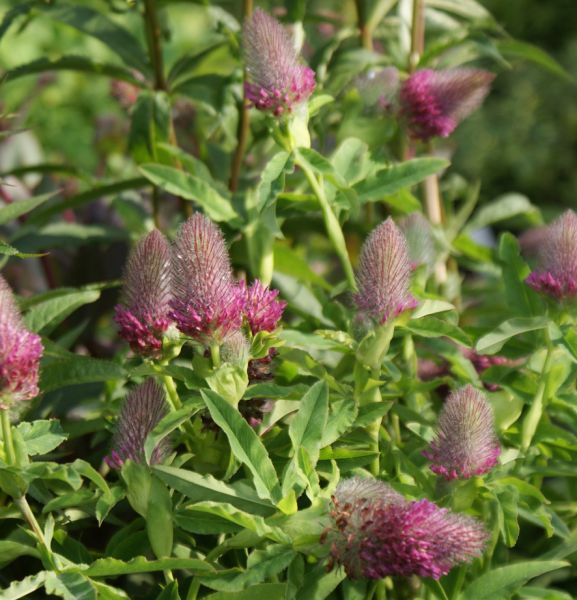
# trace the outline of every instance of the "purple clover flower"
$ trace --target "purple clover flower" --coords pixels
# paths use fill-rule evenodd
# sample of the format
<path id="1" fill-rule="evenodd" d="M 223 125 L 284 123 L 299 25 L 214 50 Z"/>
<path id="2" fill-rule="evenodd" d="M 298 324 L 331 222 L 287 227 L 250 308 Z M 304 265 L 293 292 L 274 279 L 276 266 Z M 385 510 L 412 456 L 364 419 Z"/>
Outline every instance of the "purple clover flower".
<path id="1" fill-rule="evenodd" d="M 531 287 L 537 291 L 548 295 L 558 300 L 575 299 L 577 295 L 577 216 L 574 211 L 568 210 L 546 228 L 546 233 L 543 237 L 542 249 L 539 253 L 539 268 L 531 273 L 525 281 Z"/>
<path id="2" fill-rule="evenodd" d="M 381 324 L 407 310 L 414 308 L 418 303 L 409 291 L 411 268 L 407 244 L 405 237 L 390 217 L 371 233 L 363 245 L 357 272 L 357 284 L 359 290 L 354 299 L 358 309 Z"/>
<path id="3" fill-rule="evenodd" d="M 468 385 L 451 393 L 447 399 L 438 419 L 437 435 L 423 455 L 431 461 L 431 470 L 449 480 L 460 478 L 468 478 L 487 473 L 497 464 L 500 453 L 500 446 L 495 432 L 493 411 L 482 393 Z"/>
<path id="4" fill-rule="evenodd" d="M 141 239 L 130 253 L 125 270 L 124 283 L 120 304 L 115 307 L 115 320 L 119 328 L 119 335 L 127 341 L 134 352 L 145 356 L 156 357 L 161 356 L 163 336 L 171 323 L 169 316 L 171 294 L 170 287 L 170 247 L 163 235 L 158 230 L 154 230 Z"/>
<path id="5" fill-rule="evenodd" d="M 234 281 L 227 248 L 223 235 L 217 226 L 200 213 L 196 213 L 183 224 L 175 243 L 172 265 L 173 279 L 173 298 L 170 303 L 172 308 L 170 314 L 181 332 L 206 345 L 213 343 L 221 344 L 228 334 L 241 328 L 245 297 L 242 288 Z"/>
<path id="6" fill-rule="evenodd" d="M 289 33 L 277 20 L 260 9 L 256 9 L 251 17 L 245 22 L 243 31 L 244 47 L 244 54 L 248 75 L 251 81 L 245 83 L 245 94 L 250 103 L 260 110 L 279 116 L 292 112 L 294 106 L 307 100 L 315 89 L 315 75 L 311 68 L 298 63 L 298 56 Z"/>
<path id="7" fill-rule="evenodd" d="M 245 282 L 241 281 L 240 286 L 244 293 L 245 297 L 245 301 L 244 314 L 251 331 L 253 335 L 261 331 L 273 331 L 277 326 L 287 302 L 277 299 L 279 292 L 278 290 L 272 290 L 262 284 L 260 280 L 256 279 L 249 288 Z"/>
<path id="8" fill-rule="evenodd" d="M 406 576 L 415 575 L 437 579 L 446 574 L 457 564 L 469 562 L 482 553 L 488 538 L 487 532 L 482 523 L 468 516 L 454 513 L 427 500 L 408 501 L 386 484 L 376 480 L 354 478 L 340 482 L 333 497 L 333 508 L 330 514 L 333 526 L 324 532 L 320 541 L 330 546 L 330 559 L 329 566 L 342 565 L 350 578 L 362 578 L 376 579 L 397 575 Z"/>
<path id="9" fill-rule="evenodd" d="M 8 409 L 13 403 L 32 399 L 38 395 L 39 364 L 43 349 L 40 337 L 25 328 L 11 290 L 5 280 L 0 275 L 0 409 Z"/>
<path id="10" fill-rule="evenodd" d="M 149 379 L 134 388 L 128 395 L 123 404 L 114 437 L 110 454 L 104 458 L 110 468 L 121 469 L 126 459 L 145 465 L 144 446 L 147 436 L 167 413 L 167 408 L 164 391 L 153 379 Z M 151 464 L 160 464 L 167 457 L 171 450 L 171 445 L 169 439 L 165 438 L 153 449 L 150 461 Z"/>
<path id="11" fill-rule="evenodd" d="M 448 137 L 460 123 L 480 106 L 489 91 L 494 74 L 483 70 L 468 68 L 456 68 L 436 71 L 429 69 L 417 70 L 401 85 L 400 96 L 401 114 L 406 120 L 410 136 L 414 138 L 426 141 L 433 137 Z"/>

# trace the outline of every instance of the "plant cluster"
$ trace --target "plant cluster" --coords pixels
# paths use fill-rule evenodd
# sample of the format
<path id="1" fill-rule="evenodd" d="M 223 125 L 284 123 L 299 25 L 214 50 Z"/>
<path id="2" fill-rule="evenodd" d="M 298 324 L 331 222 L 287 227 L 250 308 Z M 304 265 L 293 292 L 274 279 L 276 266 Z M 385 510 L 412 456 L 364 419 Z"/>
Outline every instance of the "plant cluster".
<path id="1" fill-rule="evenodd" d="M 80 53 L 36 58 L 5 71 L 1 91 L 34 74 L 37 92 L 58 82 L 45 73 L 71 71 L 110 79 L 109 93 L 122 117 L 98 124 L 94 141 L 100 164 L 95 174 L 69 163 L 29 161 L 31 133 L 17 126 L 27 106 L 17 106 L 0 121 L 0 150 L 12 150 L 24 139 L 26 163 L 1 167 L 0 251 L 5 269 L 0 279 L 0 551 L 2 598 L 277 600 L 397 600 L 568 599 L 575 596 L 576 520 L 577 382 L 577 215 L 569 209 L 546 226 L 537 207 L 514 193 L 480 203 L 480 186 L 449 170 L 454 130 L 481 107 L 508 58 L 534 60 L 557 75 L 563 70 L 540 50 L 508 37 L 476 0 L 358 0 L 354 3 L 289 1 L 284 8 L 209 2 L 176 8 L 171 1 L 48 3 L 32 0 L 5 11 L 0 38 L 26 36 L 31 23 L 48 21 L 98 40 L 117 58 L 101 61 Z M 177 15 L 206 24 L 202 41 L 185 40 L 185 54 L 167 61 Z M 102 268 L 109 259 L 123 264 L 120 279 Z"/>

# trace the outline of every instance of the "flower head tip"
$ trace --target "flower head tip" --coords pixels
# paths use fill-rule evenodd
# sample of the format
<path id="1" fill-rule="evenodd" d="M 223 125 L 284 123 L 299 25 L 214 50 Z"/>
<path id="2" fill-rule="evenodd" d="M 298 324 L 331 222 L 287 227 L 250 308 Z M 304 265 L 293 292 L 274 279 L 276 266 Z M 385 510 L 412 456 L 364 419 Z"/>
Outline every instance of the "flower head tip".
<path id="1" fill-rule="evenodd" d="M 409 291 L 411 268 L 407 244 L 404 236 L 390 217 L 372 232 L 362 247 L 357 276 L 358 292 L 355 296 L 355 303 L 361 312 L 382 323 L 406 310 L 416 307 L 417 302 Z"/>
<path id="2" fill-rule="evenodd" d="M 110 467 L 120 469 L 127 459 L 141 464 L 145 464 L 144 444 L 148 435 L 167 413 L 166 399 L 163 390 L 153 379 L 149 379 L 133 389 L 128 395 L 123 404 L 112 444 L 112 450 L 105 460 Z M 170 441 L 165 437 L 154 449 L 151 456 L 150 464 L 159 464 L 167 457 L 171 448 Z"/>
<path id="3" fill-rule="evenodd" d="M 471 384 L 449 394 L 439 417 L 436 437 L 431 443 L 429 449 L 422 453 L 431 461 L 431 470 L 449 480 L 457 478 L 467 478 L 487 473 L 496 465 L 500 454 L 500 446 L 495 432 L 494 419 L 492 409 L 482 393 L 471 386 Z"/>
<path id="4" fill-rule="evenodd" d="M 119 328 L 120 336 L 127 341 L 134 352 L 147 356 L 158 356 L 161 352 L 163 335 L 172 322 L 169 316 L 171 294 L 170 285 L 170 248 L 164 236 L 157 230 L 153 230 L 137 243 L 129 255 L 125 269 L 124 282 L 120 303 L 115 307 L 115 320 Z"/>
<path id="5" fill-rule="evenodd" d="M 577 297 L 577 215 L 573 210 L 568 210 L 547 227 L 543 241 L 542 250 L 538 253 L 540 266 L 527 277 L 526 283 L 534 289 L 558 300 L 573 299 Z"/>
<path id="6" fill-rule="evenodd" d="M 256 9 L 251 17 L 245 22 L 243 31 L 244 53 L 248 74 L 251 81 L 245 84 L 246 97 L 257 109 L 272 113 L 276 116 L 291 112 L 294 106 L 306 100 L 313 92 L 315 85 L 314 72 L 308 67 L 299 63 L 297 53 L 289 34 L 277 20 L 260 9 Z"/>

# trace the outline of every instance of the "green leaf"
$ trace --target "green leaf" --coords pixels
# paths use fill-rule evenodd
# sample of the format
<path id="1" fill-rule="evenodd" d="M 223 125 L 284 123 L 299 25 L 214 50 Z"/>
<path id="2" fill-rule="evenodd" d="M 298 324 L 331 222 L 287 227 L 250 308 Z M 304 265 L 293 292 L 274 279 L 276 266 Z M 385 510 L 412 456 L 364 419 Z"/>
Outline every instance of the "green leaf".
<path id="1" fill-rule="evenodd" d="M 447 168 L 450 164 L 448 160 L 437 158 L 416 158 L 394 165 L 389 166 L 372 176 L 357 184 L 353 188 L 357 193 L 361 203 L 372 202 L 383 200 L 385 196 L 393 194 L 404 188 L 414 185 L 422 181 L 427 177 Z"/>
<path id="2" fill-rule="evenodd" d="M 504 322 L 491 332 L 481 337 L 478 341 L 475 347 L 476 351 L 481 354 L 494 354 L 500 350 L 508 340 L 518 335 L 528 332 L 543 329 L 547 326 L 549 320 L 545 317 L 533 317 L 529 318 L 514 318 Z"/>
<path id="3" fill-rule="evenodd" d="M 89 7 L 70 6 L 48 6 L 44 8 L 48 16 L 73 27 L 80 31 L 97 39 L 104 43 L 124 61 L 126 65 L 145 73 L 149 72 L 149 62 L 139 42 L 129 31 L 118 25 L 103 14 Z M 35 3 L 35 8 L 39 5 Z"/>
<path id="4" fill-rule="evenodd" d="M 505 292 L 508 306 L 514 307 L 515 313 L 520 316 L 530 316 L 538 313 L 540 301 L 536 294 L 525 282 L 526 277 L 530 274 L 530 269 L 521 256 L 518 241 L 511 233 L 505 232 L 501 237 L 499 243 L 498 255 L 503 274 L 502 278 L 505 286 Z"/>
<path id="5" fill-rule="evenodd" d="M 290 538 L 281 528 L 268 525 L 263 517 L 247 513 L 238 509 L 230 504 L 210 502 L 197 502 L 192 506 L 180 511 L 177 516 L 180 523 L 187 519 L 206 519 L 210 517 L 218 517 L 213 522 L 217 522 L 223 520 L 233 523 L 239 527 L 256 533 L 260 537 L 266 537 L 277 542 L 285 544 L 290 544 Z M 199 527 L 193 523 L 189 523 L 195 527 Z M 236 527 L 231 531 L 239 531 Z"/>
<path id="6" fill-rule="evenodd" d="M 57 596 L 66 600 L 97 600 L 97 594 L 92 582 L 83 575 L 79 573 L 71 572 L 46 572 L 45 587 L 47 593 Z"/>
<path id="7" fill-rule="evenodd" d="M 121 474 L 122 478 L 126 484 L 127 492 L 126 496 L 132 508 L 145 519 L 148 513 L 150 492 L 152 484 L 152 475 L 148 466 L 129 460 L 122 465 Z"/>
<path id="8" fill-rule="evenodd" d="M 233 573 L 229 575 L 206 578 L 201 581 L 207 587 L 220 591 L 231 592 L 239 592 L 255 584 L 259 584 L 276 576 L 287 568 L 296 555 L 296 552 L 289 547 L 278 545 L 273 545 L 261 550 L 255 550 L 249 556 L 247 562 L 247 569 L 239 574 Z"/>
<path id="9" fill-rule="evenodd" d="M 27 453 L 32 456 L 45 454 L 58 447 L 62 442 L 68 438 L 68 434 L 64 433 L 59 421 L 54 418 L 49 420 L 38 420 L 31 422 L 21 422 L 16 428 L 19 432 L 23 441 L 26 445 Z"/>
<path id="10" fill-rule="evenodd" d="M 65 569 L 64 572 L 79 573 L 89 577 L 111 577 L 139 573 L 144 573 L 161 571 L 169 569 L 183 569 L 190 570 L 193 575 L 206 575 L 214 572 L 214 568 L 202 560 L 189 558 L 166 558 L 159 560 L 149 560 L 142 556 L 138 556 L 127 562 L 114 558 L 106 558 L 100 559 L 89 565 L 76 565 Z"/>
<path id="11" fill-rule="evenodd" d="M 417 308 L 413 312 L 410 319 L 418 319 L 429 315 L 456 310 L 456 307 L 451 303 L 441 300 L 435 300 L 427 299 L 422 302 L 420 302 Z"/>
<path id="12" fill-rule="evenodd" d="M 179 588 L 178 581 L 173 581 L 163 589 L 161 593 L 157 596 L 155 600 L 181 600 L 179 592 Z"/>
<path id="13" fill-rule="evenodd" d="M 25 259 L 26 258 L 35 258 L 47 255 L 45 253 L 25 253 L 21 252 L 16 248 L 0 240 L 0 254 L 6 256 L 12 256 Z"/>
<path id="14" fill-rule="evenodd" d="M 520 194 L 512 193 L 500 197 L 493 201 L 483 205 L 470 221 L 467 224 L 467 229 L 470 230 L 478 229 L 498 222 L 507 220 L 525 214 L 532 226 L 542 224 L 542 219 L 540 215 L 539 209 L 532 204 L 527 197 Z"/>
<path id="15" fill-rule="evenodd" d="M 540 48 L 527 42 L 511 39 L 502 39 L 495 42 L 497 49 L 505 58 L 520 59 L 529 61 L 541 67 L 566 80 L 573 82 L 575 81 L 571 74 L 567 71 L 554 59 L 546 52 Z"/>
<path id="16" fill-rule="evenodd" d="M 53 196 L 53 192 L 39 196 L 13 202 L 0 208 L 0 226 L 16 219 L 21 216 L 30 212 Z"/>
<path id="17" fill-rule="evenodd" d="M 420 336 L 428 338 L 447 337 L 467 346 L 471 346 L 471 339 L 464 331 L 457 326 L 453 324 L 434 317 L 423 317 L 423 318 L 411 320 L 401 328 Z"/>
<path id="18" fill-rule="evenodd" d="M 262 500 L 247 486 L 229 485 L 209 475 L 204 476 L 187 470 L 173 467 L 157 465 L 153 467 L 154 473 L 171 487 L 188 497 L 194 502 L 209 501 L 228 503 L 251 514 L 269 516 L 275 512 L 274 506 L 268 502 Z"/>
<path id="19" fill-rule="evenodd" d="M 131 126 L 128 141 L 128 148 L 133 158 L 136 163 L 145 163 L 157 160 L 157 145 L 168 141 L 171 121 L 171 108 L 170 101 L 166 92 L 145 90 L 140 92 L 131 114 Z"/>
<path id="20" fill-rule="evenodd" d="M 371 164 L 369 157 L 368 148 L 367 144 L 357 138 L 347 138 L 340 144 L 334 152 L 331 158 L 331 162 L 335 170 L 349 185 L 353 185 L 367 177 Z"/>
<path id="21" fill-rule="evenodd" d="M 203 179 L 168 166 L 155 164 L 140 165 L 140 170 L 146 178 L 154 184 L 172 194 L 195 202 L 203 208 L 211 219 L 218 222 L 237 221 L 238 216 L 232 207 L 230 200 L 224 197 Z"/>
<path id="22" fill-rule="evenodd" d="M 109 77 L 114 79 L 126 81 L 136 86 L 143 86 L 142 82 L 135 78 L 130 70 L 118 65 L 96 61 L 84 56 L 67 55 L 55 59 L 44 57 L 19 65 L 7 71 L 4 76 L 6 82 L 15 80 L 25 76 L 43 73 L 49 71 L 64 71 L 62 70 L 74 71 Z"/>
<path id="23" fill-rule="evenodd" d="M 29 329 L 35 332 L 49 333 L 70 314 L 80 307 L 97 301 L 100 297 L 100 291 L 96 290 L 90 290 L 86 291 L 75 291 L 71 292 L 67 291 L 58 296 L 49 298 L 43 302 L 35 305 L 28 311 L 24 318 L 24 322 Z"/>
<path id="24" fill-rule="evenodd" d="M 25 597 L 37 590 L 44 585 L 47 573 L 46 571 L 41 571 L 37 573 L 29 576 L 19 581 L 13 581 L 8 588 L 0 589 L 0 597 L 4 600 L 17 600 Z"/>
<path id="25" fill-rule="evenodd" d="M 318 460 L 322 436 L 327 423 L 328 411 L 328 388 L 326 382 L 320 381 L 312 386 L 302 399 L 297 413 L 289 426 L 289 435 L 295 453 L 302 447 L 306 450 L 314 467 Z"/>
<path id="26" fill-rule="evenodd" d="M 284 184 L 284 175 L 294 169 L 290 154 L 285 151 L 280 151 L 271 158 L 262 171 L 260 180 L 257 189 L 258 202 L 257 206 L 259 214 L 267 207 L 272 205 L 276 199 L 277 194 L 283 190 Z"/>
<path id="27" fill-rule="evenodd" d="M 285 600 L 286 583 L 266 583 L 252 586 L 245 590 L 238 592 L 219 592 L 205 596 L 205 600 Z"/>
<path id="28" fill-rule="evenodd" d="M 39 553 L 34 546 L 9 539 L 0 540 L 0 564 L 5 565 L 22 556 L 29 556 L 39 558 Z M 0 595 L 1 599 L 5 596 Z"/>
<path id="29" fill-rule="evenodd" d="M 165 483 L 161 481 L 156 477 L 152 475 L 146 515 L 146 527 L 150 544 L 157 558 L 163 558 L 170 557 L 172 553 L 173 541 L 173 525 L 172 502 L 170 493 Z"/>
<path id="30" fill-rule="evenodd" d="M 201 394 L 214 421 L 223 431 L 228 438 L 232 451 L 236 458 L 248 467 L 252 474 L 255 487 L 260 498 L 272 500 L 276 505 L 281 499 L 281 493 L 277 474 L 266 450 L 257 434 L 243 418 L 238 411 L 219 395 L 211 390 L 201 390 Z"/>
<path id="31" fill-rule="evenodd" d="M 274 265 L 275 271 L 292 275 L 300 281 L 319 286 L 328 291 L 332 290 L 332 286 L 321 276 L 316 273 L 310 266 L 309 261 L 302 257 L 292 248 L 285 244 L 279 242 L 274 245 Z"/>
<path id="32" fill-rule="evenodd" d="M 44 207 L 28 217 L 27 224 L 39 224 L 44 223 L 52 217 L 59 215 L 67 209 L 74 209 L 99 199 L 106 197 L 115 195 L 130 190 L 137 190 L 149 185 L 147 180 L 142 177 L 136 177 L 109 184 L 94 186 L 86 191 L 71 197 L 50 204 L 50 206 Z"/>
<path id="33" fill-rule="evenodd" d="M 43 392 L 47 392 L 68 386 L 89 383 L 123 379 L 127 376 L 125 369 L 120 365 L 111 361 L 76 355 L 72 355 L 66 358 L 51 360 L 43 363 L 41 373 L 40 386 Z"/>
<path id="34" fill-rule="evenodd" d="M 303 147 L 298 149 L 296 153 L 299 158 L 299 160 L 309 167 L 312 171 L 320 175 L 328 178 L 338 187 L 346 187 L 346 183 L 342 176 L 335 169 L 331 162 L 313 149 Z"/>
<path id="35" fill-rule="evenodd" d="M 485 573 L 472 582 L 463 592 L 462 600 L 506 600 L 511 597 L 512 593 L 529 580 L 552 571 L 570 566 L 566 561 L 526 561 L 495 569 Z"/>
<path id="36" fill-rule="evenodd" d="M 321 563 L 306 574 L 302 588 L 298 591 L 297 600 L 323 600 L 328 597 L 331 593 L 341 582 L 346 576 L 344 569 L 337 569 L 327 572 L 325 565 Z"/>

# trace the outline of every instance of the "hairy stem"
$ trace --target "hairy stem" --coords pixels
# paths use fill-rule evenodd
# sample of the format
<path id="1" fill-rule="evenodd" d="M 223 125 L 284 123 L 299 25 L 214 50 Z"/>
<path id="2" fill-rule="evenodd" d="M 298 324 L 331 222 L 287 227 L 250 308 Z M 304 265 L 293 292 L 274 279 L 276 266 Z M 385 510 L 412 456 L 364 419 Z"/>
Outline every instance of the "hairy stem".
<path id="1" fill-rule="evenodd" d="M 239 120 L 237 130 L 237 145 L 232 159 L 231 172 L 229 184 L 229 188 L 231 192 L 237 191 L 240 172 L 246 147 L 249 130 L 249 111 L 247 103 L 246 94 L 243 86 L 243 94 L 239 111 Z M 253 11 L 253 0 L 243 0 L 243 17 L 245 20 L 251 16 Z M 243 83 L 246 82 L 247 72 L 245 67 L 243 75 Z"/>
<path id="2" fill-rule="evenodd" d="M 548 375 L 551 364 L 554 347 L 547 329 L 546 328 L 545 335 L 547 348 L 545 358 L 539 379 L 539 385 L 529 410 L 524 420 L 522 428 L 522 439 L 521 448 L 525 453 L 529 448 L 542 416 L 545 402 L 547 399 L 547 383 Z"/>
<path id="3" fill-rule="evenodd" d="M 10 465 L 14 465 L 16 462 L 16 456 L 14 448 L 9 412 L 7 409 L 2 409 L 1 412 L 2 430 L 3 440 L 6 462 Z"/>
<path id="4" fill-rule="evenodd" d="M 354 273 L 348 253 L 344 236 L 340 224 L 329 203 L 325 195 L 323 187 L 307 164 L 299 160 L 298 155 L 295 158 L 295 163 L 302 169 L 309 184 L 319 203 L 321 208 L 326 229 L 330 239 L 341 262 L 348 284 L 351 289 L 356 289 L 356 283 Z"/>
<path id="5" fill-rule="evenodd" d="M 149 54 L 154 73 L 154 86 L 156 90 L 167 90 L 164 68 L 161 40 L 161 31 L 159 23 L 155 0 L 144 0 L 144 17 Z"/>
<path id="6" fill-rule="evenodd" d="M 355 4 L 357 13 L 358 25 L 360 33 L 360 38 L 362 47 L 368 50 L 373 50 L 372 30 L 371 29 L 367 19 L 367 13 L 365 0 L 355 0 Z"/>

